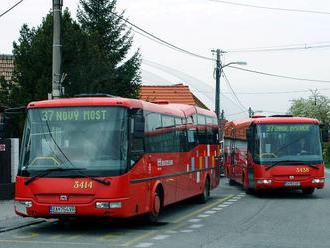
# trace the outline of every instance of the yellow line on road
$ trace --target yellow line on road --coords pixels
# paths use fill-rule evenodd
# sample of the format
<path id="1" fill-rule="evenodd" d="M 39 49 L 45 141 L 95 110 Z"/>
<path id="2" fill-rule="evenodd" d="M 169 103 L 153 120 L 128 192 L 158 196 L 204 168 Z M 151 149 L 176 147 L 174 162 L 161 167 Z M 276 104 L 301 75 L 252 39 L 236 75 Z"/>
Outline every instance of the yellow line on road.
<path id="1" fill-rule="evenodd" d="M 39 236 L 39 234 L 35 232 L 32 232 L 32 233 L 24 235 L 14 235 L 15 238 L 20 239 L 26 239 L 33 238 Z"/>
<path id="2" fill-rule="evenodd" d="M 177 229 L 184 225 L 186 223 L 180 223 L 182 222 L 205 211 L 210 209 L 217 205 L 222 203 L 233 197 L 235 195 L 230 195 L 224 198 L 222 198 L 213 203 L 210 204 L 204 207 L 186 215 L 173 222 L 176 225 L 173 227 L 167 228 L 169 227 L 159 229 L 159 230 L 154 231 L 150 231 L 142 235 L 123 244 L 120 246 L 128 247 L 126 246 L 131 246 L 142 240 L 152 237 L 153 235 L 157 233 L 175 229 Z"/>
<path id="3" fill-rule="evenodd" d="M 34 240 L 36 241 L 26 240 L 8 240 L 0 239 L 0 244 L 1 242 L 8 243 L 23 243 L 40 244 L 56 244 L 73 245 L 84 245 L 95 246 L 95 243 L 86 243 L 70 242 L 52 241 L 42 241 Z"/>
<path id="4" fill-rule="evenodd" d="M 121 233 L 117 232 L 119 233 L 110 233 L 102 236 L 96 239 L 100 241 L 105 241 L 113 239 L 116 239 L 120 237 L 121 235 Z"/>

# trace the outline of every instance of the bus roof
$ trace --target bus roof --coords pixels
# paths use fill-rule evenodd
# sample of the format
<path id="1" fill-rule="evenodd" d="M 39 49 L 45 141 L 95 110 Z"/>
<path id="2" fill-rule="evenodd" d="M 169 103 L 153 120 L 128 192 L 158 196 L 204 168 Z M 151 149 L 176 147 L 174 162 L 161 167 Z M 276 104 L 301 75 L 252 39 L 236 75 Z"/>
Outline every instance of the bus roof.
<path id="1" fill-rule="evenodd" d="M 241 127 L 248 126 L 252 124 L 282 124 L 297 123 L 316 124 L 320 124 L 320 122 L 316 119 L 304 117 L 257 117 L 259 118 L 254 118 L 242 119 L 230 122 L 227 123 L 226 126 L 234 126 L 238 128 Z"/>
<path id="2" fill-rule="evenodd" d="M 126 98 L 118 97 L 80 97 L 76 98 L 63 98 L 59 99 L 38 101 L 29 103 L 27 107 L 28 109 L 39 108 L 67 107 L 78 107 L 85 106 L 83 107 L 94 106 L 120 106 L 128 108 L 141 108 L 147 111 L 156 112 L 164 114 L 173 115 L 180 117 L 190 116 L 191 115 L 197 113 L 205 115 L 212 117 L 216 117 L 214 112 L 191 105 L 165 103 L 167 104 L 158 104 L 147 102 L 142 100 Z"/>

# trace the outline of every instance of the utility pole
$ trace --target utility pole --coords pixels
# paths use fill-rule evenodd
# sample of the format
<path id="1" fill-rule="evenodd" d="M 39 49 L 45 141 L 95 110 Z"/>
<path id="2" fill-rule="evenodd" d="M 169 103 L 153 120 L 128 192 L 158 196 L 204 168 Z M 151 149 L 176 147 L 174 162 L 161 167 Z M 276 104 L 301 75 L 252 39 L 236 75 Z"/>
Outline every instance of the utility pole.
<path id="1" fill-rule="evenodd" d="M 218 49 L 215 51 L 216 53 L 216 84 L 215 101 L 215 111 L 218 119 L 220 119 L 221 118 L 220 113 L 220 85 L 221 69 L 221 61 L 220 54 L 221 56 L 221 51 L 222 50 Z M 214 52 L 214 50 L 212 51 Z"/>
<path id="2" fill-rule="evenodd" d="M 53 53 L 52 74 L 52 97 L 53 99 L 57 99 L 61 97 L 61 70 L 62 56 L 61 51 L 62 53 L 61 34 L 61 14 L 63 4 L 63 0 L 53 0 Z"/>

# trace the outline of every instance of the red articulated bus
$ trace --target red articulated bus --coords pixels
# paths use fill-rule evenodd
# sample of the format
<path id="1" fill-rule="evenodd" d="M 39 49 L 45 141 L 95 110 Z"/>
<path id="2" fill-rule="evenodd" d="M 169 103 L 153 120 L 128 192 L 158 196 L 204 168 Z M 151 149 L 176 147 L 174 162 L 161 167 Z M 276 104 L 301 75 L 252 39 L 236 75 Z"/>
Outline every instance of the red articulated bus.
<path id="1" fill-rule="evenodd" d="M 219 131 L 216 115 L 210 111 L 190 105 L 161 103 L 157 104 L 146 102 L 140 100 L 115 97 L 80 97 L 78 98 L 62 99 L 33 102 L 28 105 L 27 118 L 23 137 L 20 161 L 16 184 L 15 207 L 17 215 L 34 217 L 55 218 L 90 216 L 128 217 L 144 214 L 150 221 L 156 221 L 161 209 L 165 206 L 197 195 L 201 202 L 206 202 L 212 189 L 219 185 L 219 169 L 217 157 L 219 156 Z"/>
<path id="2" fill-rule="evenodd" d="M 229 180 L 229 184 L 240 183 L 247 193 L 265 189 L 301 189 L 304 194 L 312 194 L 316 188 L 319 189 L 324 187 L 325 177 L 323 160 L 322 155 L 319 121 L 315 119 L 286 116 L 256 116 L 249 119 L 234 121 L 226 123 L 225 130 L 225 172 Z"/>

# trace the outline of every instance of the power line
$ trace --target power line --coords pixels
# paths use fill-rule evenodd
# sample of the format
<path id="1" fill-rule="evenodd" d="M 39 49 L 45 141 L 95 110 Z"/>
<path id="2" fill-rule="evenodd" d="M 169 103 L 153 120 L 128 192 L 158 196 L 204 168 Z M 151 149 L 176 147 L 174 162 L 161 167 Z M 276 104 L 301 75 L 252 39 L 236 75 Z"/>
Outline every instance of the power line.
<path id="1" fill-rule="evenodd" d="M 21 3 L 24 1 L 22 0 L 21 0 L 15 4 L 7 10 L 1 14 L 0 13 L 0 18 L 13 9 Z"/>
<path id="2" fill-rule="evenodd" d="M 286 51 L 305 50 L 313 49 L 328 48 L 330 47 L 329 41 L 328 43 L 324 44 L 312 45 L 314 44 L 303 44 L 299 46 L 293 47 L 295 46 L 279 47 L 274 47 L 256 48 L 237 49 L 231 50 L 226 50 L 227 53 L 241 53 L 260 52 L 269 52 Z"/>
<path id="3" fill-rule="evenodd" d="M 265 95 L 269 94 L 273 95 L 282 94 L 301 93 L 306 92 L 310 92 L 310 89 L 305 89 L 307 90 L 301 90 L 283 91 L 275 91 L 257 92 L 237 92 L 236 90 L 236 94 L 241 95 Z M 325 91 L 330 90 L 330 88 L 320 88 L 322 89 L 317 89 L 320 90 Z M 221 92 L 224 94 L 232 94 L 232 92 Z M 214 91 L 201 91 L 205 93 L 210 93 Z"/>
<path id="4" fill-rule="evenodd" d="M 283 8 L 264 6 L 256 5 L 241 3 L 227 1 L 217 0 L 209 0 L 209 1 L 221 3 L 231 5 L 241 6 L 246 7 L 262 9 L 274 10 L 278 11 L 297 12 L 308 13 L 315 14 L 330 15 L 330 12 L 322 11 L 317 11 L 301 9 L 295 9 Z"/>
<path id="5" fill-rule="evenodd" d="M 150 37 L 160 42 L 170 48 L 176 51 L 178 51 L 195 57 L 206 60 L 210 60 L 213 61 L 213 59 L 208 57 L 204 56 L 198 54 L 179 47 L 158 37 L 155 35 L 143 29 L 132 23 L 123 17 L 113 12 L 110 12 L 118 18 L 122 20 L 130 25 L 136 29 L 149 36 L 146 38 Z"/>
<path id="6" fill-rule="evenodd" d="M 233 94 L 233 95 L 237 102 L 242 108 L 242 110 L 248 111 L 247 109 L 241 102 L 233 89 L 226 75 L 222 69 L 222 75 Z"/>
<path id="7" fill-rule="evenodd" d="M 268 92 L 236 92 L 236 94 L 245 95 L 258 95 L 275 94 L 286 94 L 297 93 L 310 92 L 310 89 L 306 89 L 308 90 L 301 90 L 285 91 L 276 91 L 270 92 L 272 91 Z M 330 88 L 325 88 L 321 89 L 318 90 L 325 90 L 323 91 L 330 90 Z M 229 92 L 222 92 L 225 94 L 232 94 Z"/>
<path id="8" fill-rule="evenodd" d="M 141 28 L 119 15 L 113 12 L 110 12 L 114 15 L 130 25 L 134 28 L 144 33 L 143 36 L 157 42 L 162 44 L 163 45 L 176 51 L 178 51 L 198 58 L 210 61 L 216 61 L 212 58 L 208 57 L 197 54 L 189 51 L 185 49 L 181 48 L 166 41 Z M 300 78 L 280 75 L 269 73 L 253 70 L 245 69 L 238 67 L 232 66 L 228 66 L 228 67 L 245 71 L 253 73 L 262 74 L 260 75 L 274 76 L 276 77 L 290 79 L 304 81 L 319 82 L 323 82 L 330 83 L 330 81 L 324 80 L 319 80 Z M 140 32 L 138 33 L 141 34 Z"/>
<path id="9" fill-rule="evenodd" d="M 330 81 L 329 80 L 325 80 L 311 79 L 295 77 L 282 75 L 275 74 L 271 73 L 263 72 L 260 71 L 247 69 L 239 67 L 233 66 L 229 65 L 231 66 L 226 66 L 230 68 L 231 68 L 248 72 L 263 75 L 270 76 L 280 78 L 290 79 L 295 80 L 311 82 L 326 83 L 330 83 Z"/>

